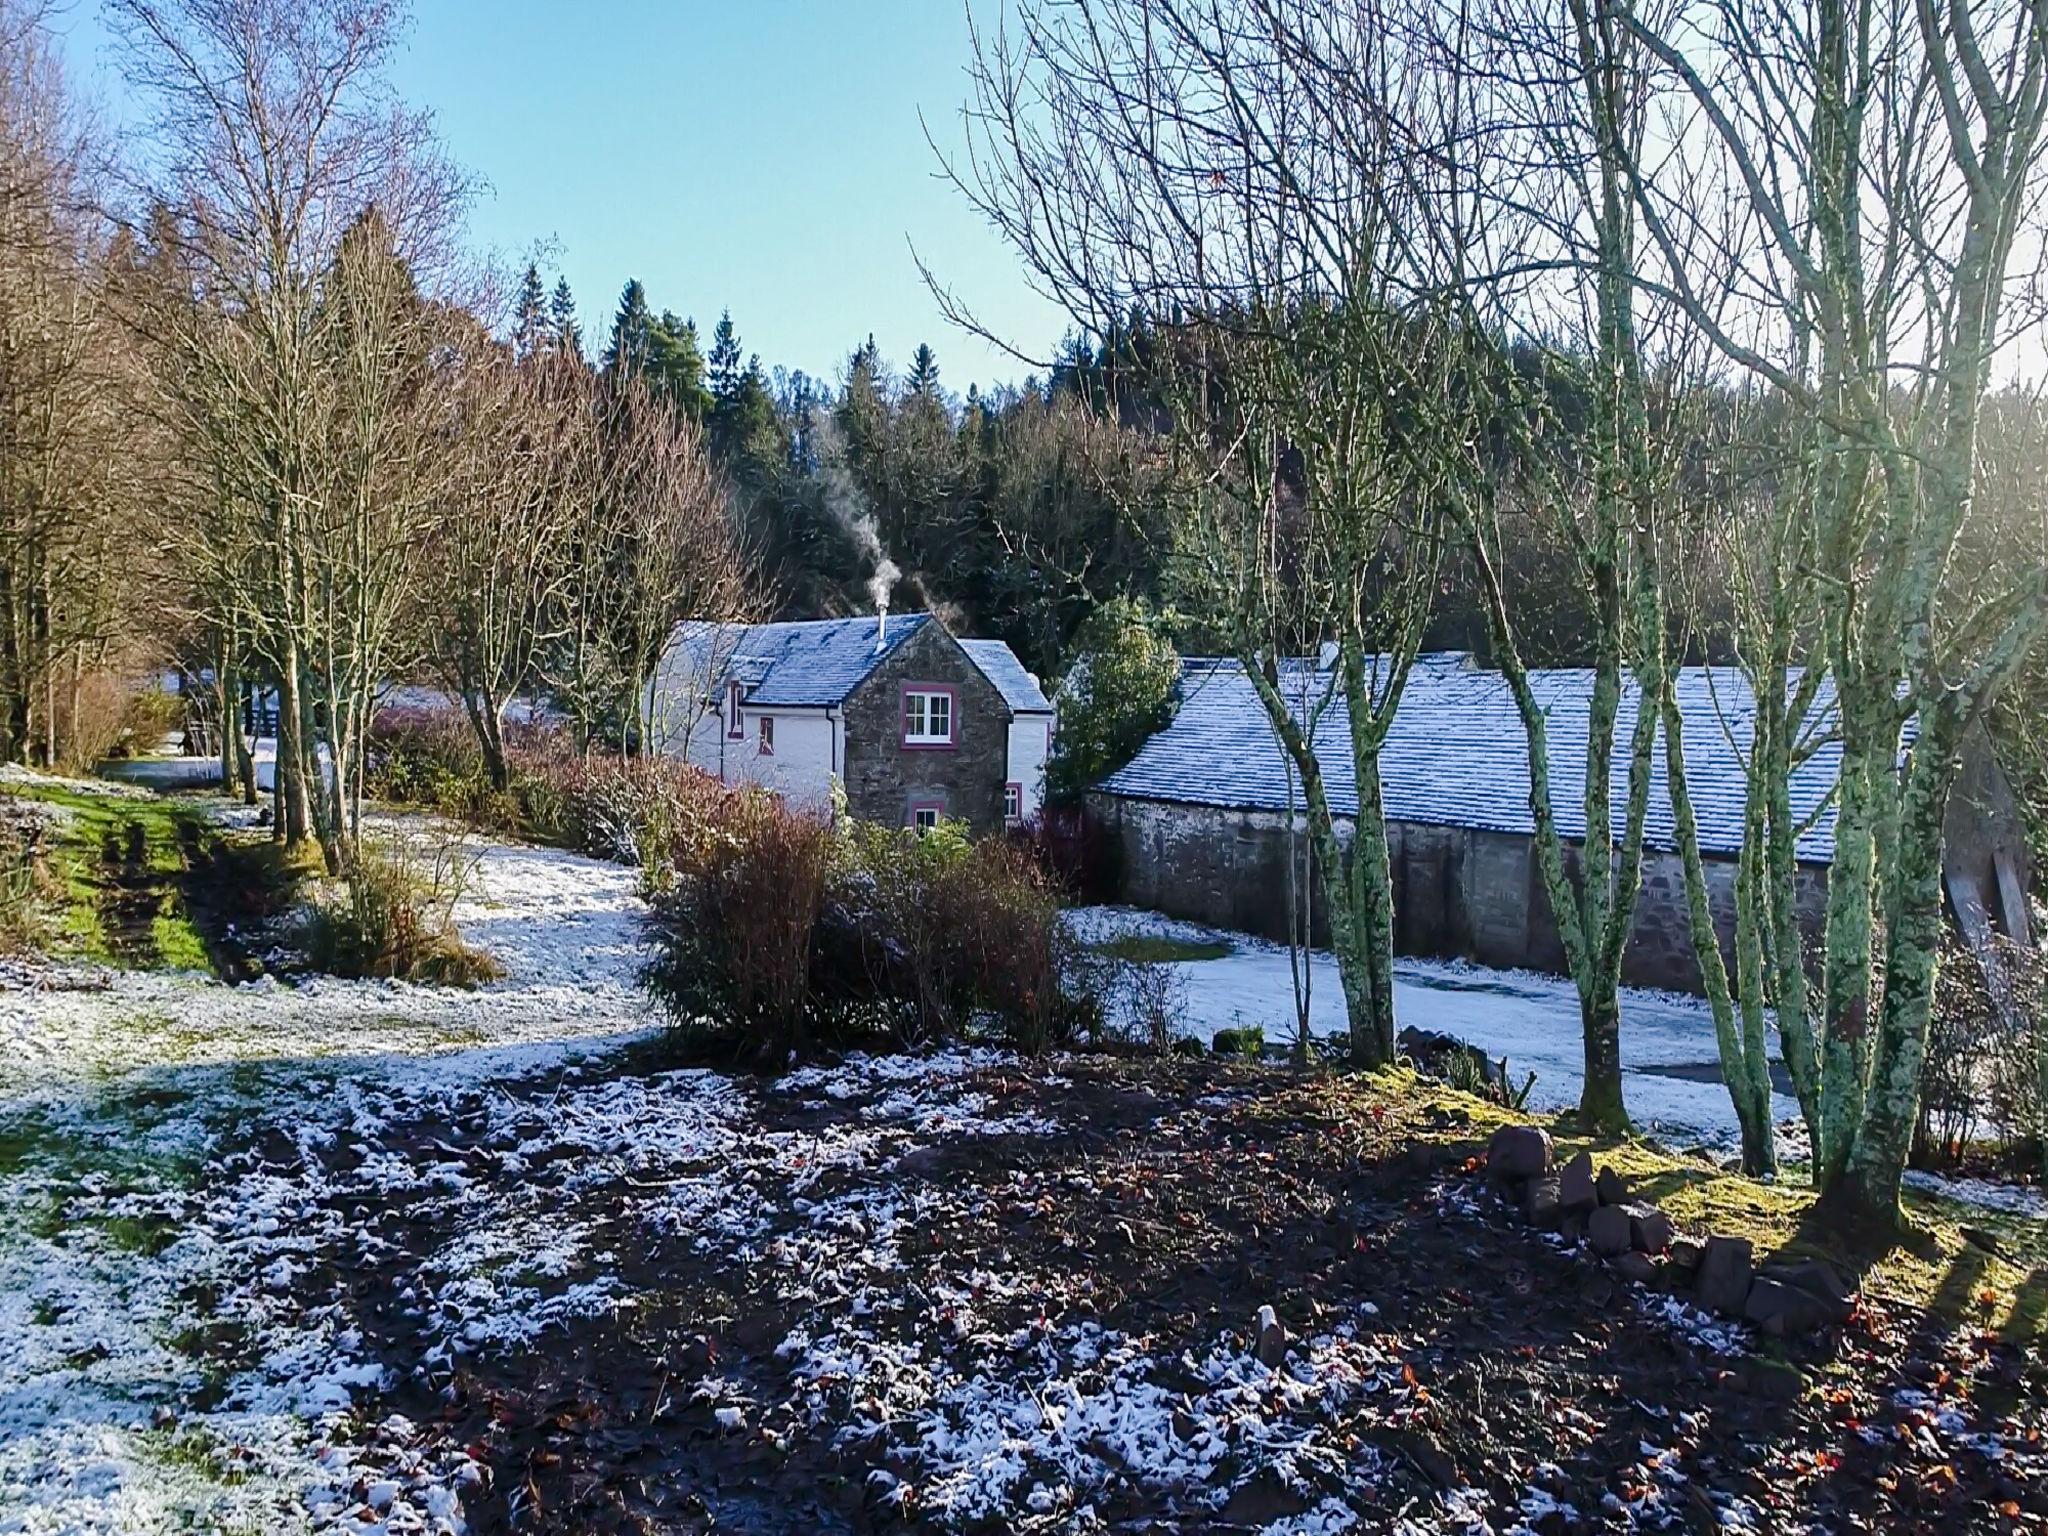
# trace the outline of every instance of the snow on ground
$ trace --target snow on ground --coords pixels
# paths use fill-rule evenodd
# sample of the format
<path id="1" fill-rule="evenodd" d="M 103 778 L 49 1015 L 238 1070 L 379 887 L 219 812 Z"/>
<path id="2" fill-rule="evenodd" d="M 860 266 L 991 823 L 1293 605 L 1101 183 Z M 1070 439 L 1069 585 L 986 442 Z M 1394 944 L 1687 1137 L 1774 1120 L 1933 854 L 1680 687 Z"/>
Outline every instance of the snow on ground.
<path id="1" fill-rule="evenodd" d="M 379 1372 L 356 1356 L 335 1307 L 305 1309 L 296 1293 L 302 1255 L 334 1240 L 374 1250 L 375 1230 L 345 1231 L 324 1211 L 317 1148 L 341 1138 L 372 1147 L 381 1126 L 488 1083 L 577 1070 L 578 1059 L 643 1035 L 654 1021 L 636 977 L 645 952 L 634 871 L 549 849 L 495 844 L 482 850 L 470 890 L 454 912 L 466 939 L 497 957 L 506 976 L 474 992 L 333 979 L 229 986 L 197 974 L 72 970 L 0 993 L 0 1531 L 129 1533 L 185 1528 L 183 1511 L 202 1510 L 215 1525 L 270 1530 L 299 1525 L 317 1487 L 354 1485 L 353 1453 L 312 1441 Z M 222 1143 L 250 1141 L 260 1126 L 285 1129 L 309 1154 L 295 1181 L 250 1154 L 246 1167 L 212 1160 Z M 462 1469 L 407 1467 L 403 1431 L 385 1434 L 384 1471 L 429 1480 L 421 1530 L 446 1509 Z M 522 1294 L 462 1300 L 481 1328 L 514 1336 L 537 1323 L 517 1316 Z M 382 1188 L 445 1188 L 446 1170 L 372 1158 L 368 1178 Z M 247 1367 L 224 1380 L 185 1345 L 225 1330 Z M 194 1398 L 221 1397 L 218 1408 L 156 1421 Z M 385 830 L 418 831 L 394 817 Z"/>
<path id="2" fill-rule="evenodd" d="M 1492 970 L 1463 963 L 1404 958 L 1396 961 L 1397 1024 L 1454 1036 L 1497 1059 L 1505 1055 L 1514 1083 L 1536 1072 L 1530 1108 L 1553 1111 L 1576 1105 L 1583 1085 L 1583 1040 L 1576 992 L 1569 980 L 1531 972 Z M 1627 1104 L 1638 1125 L 1676 1140 L 1723 1148 L 1735 1144 L 1737 1128 L 1727 1093 L 1718 1076 L 1718 1054 L 1711 1015 L 1702 999 L 1645 989 L 1623 989 L 1621 1042 Z M 1067 914 L 1076 934 L 1090 943 L 1137 935 L 1231 946 L 1220 959 L 1171 963 L 1186 996 L 1183 1033 L 1207 1041 L 1220 1029 L 1258 1024 L 1270 1045 L 1292 1039 L 1297 1017 L 1289 954 L 1283 945 L 1127 908 L 1094 907 Z M 1326 951 L 1315 951 L 1310 962 L 1310 1032 L 1320 1038 L 1347 1028 L 1336 962 Z M 1772 1101 L 1775 1120 L 1798 1122 L 1797 1102 L 1780 1094 Z M 1672 1076 L 1673 1068 L 1696 1072 L 1696 1077 Z"/>
<path id="3" fill-rule="evenodd" d="M 650 1007 L 636 980 L 646 953 L 635 870 L 544 847 L 481 844 L 474 879 L 453 912 L 465 941 L 496 956 L 507 975 L 474 991 L 320 978 L 289 987 L 270 979 L 229 987 L 200 974 L 116 971 L 89 974 L 91 985 L 0 991 L 0 1111 L 72 1088 L 89 1092 L 106 1073 L 242 1060 L 292 1062 L 341 1055 L 403 1054 L 607 1034 L 649 1025 Z M 406 834 L 419 826 L 412 818 L 378 817 L 378 829 Z"/>
<path id="4" fill-rule="evenodd" d="M 775 1351 L 787 1374 L 776 1382 L 678 1381 L 735 1434 L 774 1412 L 855 1441 L 885 1433 L 925 1512 L 960 1521 L 1075 1512 L 1115 1480 L 1137 1478 L 1171 1502 L 1221 1497 L 1257 1477 L 1374 1476 L 1328 1426 L 1363 1394 L 1394 1402 L 1413 1382 L 1363 1316 L 1332 1318 L 1277 1372 L 1255 1366 L 1247 1339 L 1227 1333 L 1174 1358 L 1092 1321 L 993 1327 L 993 1309 L 1071 1289 L 1068 1271 L 1011 1266 L 910 1286 L 907 1241 L 939 1201 L 958 1219 L 988 1196 L 891 1174 L 939 1142 L 1052 1134 L 1054 1122 L 1000 1102 L 1019 1067 L 986 1050 L 808 1066 L 767 1083 L 709 1071 L 620 1072 L 600 1056 L 643 1037 L 655 1021 L 635 982 L 644 951 L 633 871 L 551 850 L 487 846 L 457 918 L 468 941 L 495 954 L 507 975 L 476 993 L 336 980 L 231 987 L 196 976 L 98 972 L 86 986 L 0 992 L 0 1532 L 153 1533 L 187 1529 L 461 1532 L 464 1496 L 486 1474 L 461 1450 L 395 1415 L 364 1423 L 364 1399 L 406 1369 L 437 1391 L 462 1359 L 531 1347 L 552 1329 L 636 1306 L 624 1262 L 655 1233 L 748 1276 L 799 1319 Z M 1539 1104 L 1576 1097 L 1577 1015 L 1568 986 L 1550 979 L 1404 961 L 1399 1002 L 1407 1022 L 1456 1034 L 1537 1073 Z M 1718 1085 L 1657 1078 L 1647 1067 L 1713 1059 L 1707 1015 L 1689 1000 L 1630 993 L 1623 1014 L 1632 1101 L 1644 1117 L 1702 1132 L 1727 1113 Z M 1251 1021 L 1282 1037 L 1292 1008 L 1285 951 L 1236 937 L 1228 959 L 1184 965 L 1194 1031 Z M 352 1284 L 376 1265 L 401 1265 L 405 1310 L 425 1348 L 395 1365 L 360 1333 Z M 1092 910 L 1073 919 L 1088 934 L 1187 931 L 1146 915 Z M 1317 1029 L 1342 1027 L 1334 969 L 1317 957 Z M 1343 1530 L 1350 1512 L 1333 1501 L 1284 1527 Z M 1061 1189 L 1014 1187 L 1003 1198 L 1055 1201 Z M 1041 1085 L 1061 1085 L 1058 1064 L 1030 1069 Z"/>

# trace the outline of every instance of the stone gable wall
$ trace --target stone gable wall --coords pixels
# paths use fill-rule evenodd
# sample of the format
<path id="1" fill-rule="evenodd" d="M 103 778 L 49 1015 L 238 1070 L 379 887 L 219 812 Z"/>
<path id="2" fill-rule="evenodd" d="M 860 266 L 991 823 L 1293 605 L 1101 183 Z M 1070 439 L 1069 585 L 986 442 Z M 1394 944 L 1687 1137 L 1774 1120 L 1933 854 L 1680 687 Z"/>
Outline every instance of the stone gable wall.
<path id="1" fill-rule="evenodd" d="M 1003 791 L 1008 763 L 1009 711 L 1004 701 L 963 650 L 937 622 L 931 622 L 897 650 L 849 696 L 844 707 L 845 737 L 844 779 L 849 812 L 860 819 L 901 827 L 909 822 L 913 805 L 938 804 L 948 818 L 964 821 L 979 835 L 1002 830 Z M 901 741 L 902 692 L 906 684 L 923 682 L 953 688 L 956 716 L 952 749 L 905 748 Z"/>

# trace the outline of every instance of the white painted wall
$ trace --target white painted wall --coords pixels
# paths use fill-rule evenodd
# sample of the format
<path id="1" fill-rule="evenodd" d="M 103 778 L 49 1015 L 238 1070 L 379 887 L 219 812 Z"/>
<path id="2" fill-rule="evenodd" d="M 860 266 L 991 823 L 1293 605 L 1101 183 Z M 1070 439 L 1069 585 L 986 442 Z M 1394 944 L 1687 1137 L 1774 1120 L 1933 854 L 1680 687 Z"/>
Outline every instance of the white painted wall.
<path id="1" fill-rule="evenodd" d="M 1007 780 L 1022 785 L 1022 814 L 1027 819 L 1036 814 L 1044 799 L 1044 772 L 1050 744 L 1052 717 L 1043 715 L 1023 715 L 1013 719 L 1009 726 Z"/>

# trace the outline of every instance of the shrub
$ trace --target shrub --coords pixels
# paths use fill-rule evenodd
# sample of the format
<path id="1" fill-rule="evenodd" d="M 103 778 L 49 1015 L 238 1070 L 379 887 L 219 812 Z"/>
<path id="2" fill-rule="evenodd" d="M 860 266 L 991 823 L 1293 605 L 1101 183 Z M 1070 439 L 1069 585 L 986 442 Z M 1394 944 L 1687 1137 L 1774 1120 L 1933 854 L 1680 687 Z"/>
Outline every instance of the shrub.
<path id="1" fill-rule="evenodd" d="M 409 841 L 397 837 L 385 843 L 359 842 L 347 855 L 340 875 L 338 899 L 314 908 L 307 935 L 308 958 L 317 969 L 344 977 L 398 979 L 436 985 L 473 986 L 503 974 L 492 957 L 463 943 L 452 913 L 473 873 L 474 861 L 453 841 L 430 844 L 424 859 Z"/>
<path id="2" fill-rule="evenodd" d="M 1139 604 L 1120 600 L 1100 605 L 1078 631 L 1067 662 L 1052 756 L 1047 769 L 1047 796 L 1057 803 L 1071 803 L 1093 783 L 1130 760 L 1147 739 L 1171 721 L 1180 680 L 1179 657 L 1161 632 L 1159 621 Z"/>
<path id="3" fill-rule="evenodd" d="M 1263 1026 L 1239 1024 L 1216 1032 L 1212 1040 L 1212 1049 L 1218 1056 L 1240 1056 L 1255 1060 L 1264 1054 Z"/>
<path id="4" fill-rule="evenodd" d="M 696 818 L 723 786 L 692 764 L 657 755 L 627 758 L 578 751 L 565 731 L 539 726 L 508 732 L 509 786 L 496 791 L 468 720 L 450 711 L 383 711 L 373 725 L 367 788 L 378 799 L 439 811 L 481 828 L 644 867 L 658 861 L 669 826 Z"/>
<path id="5" fill-rule="evenodd" d="M 761 791 L 725 791 L 675 806 L 675 820 L 645 878 L 659 954 L 648 984 L 685 1031 L 745 1058 L 769 1061 L 819 1048 L 919 1046 L 991 1032 L 1036 1052 L 1071 1038 L 1082 1012 L 1061 984 L 1062 939 L 1054 893 L 1028 857 L 996 838 L 973 844 L 951 824 L 925 834 L 844 822 L 832 828 Z"/>

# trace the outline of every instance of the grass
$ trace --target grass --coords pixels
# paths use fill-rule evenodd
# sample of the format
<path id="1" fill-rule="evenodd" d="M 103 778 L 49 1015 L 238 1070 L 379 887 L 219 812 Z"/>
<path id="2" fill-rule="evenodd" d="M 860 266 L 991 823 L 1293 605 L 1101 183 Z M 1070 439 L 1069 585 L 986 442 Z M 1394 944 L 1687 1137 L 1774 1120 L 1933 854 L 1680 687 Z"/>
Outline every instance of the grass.
<path id="1" fill-rule="evenodd" d="M 124 968 L 222 971 L 228 958 L 218 940 L 228 922 L 254 918 L 281 907 L 307 871 L 268 840 L 228 837 L 195 806 L 175 798 L 96 794 L 60 784 L 15 783 L 3 792 L 58 807 L 65 816 L 52 837 L 49 858 L 56 909 L 46 914 L 55 953 L 63 957 Z"/>
<path id="2" fill-rule="evenodd" d="M 1127 935 L 1090 945 L 1096 952 L 1133 963 L 1156 964 L 1213 961 L 1225 958 L 1234 952 L 1233 946 L 1226 941 L 1190 941 L 1150 935 Z"/>
<path id="3" fill-rule="evenodd" d="M 1903 1244 L 1870 1244 L 1826 1227 L 1815 1212 L 1816 1196 L 1797 1171 L 1770 1185 L 1727 1170 L 1702 1156 L 1673 1152 L 1636 1139 L 1610 1140 L 1582 1136 L 1546 1117 L 1520 1115 L 1401 1068 L 1352 1080 L 1387 1113 L 1400 1113 L 1407 1134 L 1476 1154 L 1498 1125 L 1535 1122 L 1551 1129 L 1560 1162 L 1584 1150 L 1628 1180 L 1632 1197 L 1659 1205 L 1686 1232 L 1749 1238 L 1757 1256 L 1820 1257 L 1861 1278 L 1865 1294 L 1878 1301 L 1922 1308 L 1952 1326 L 1992 1330 L 2015 1344 L 2042 1338 L 2048 1318 L 2048 1222 L 1967 1205 L 1907 1189 L 1904 1206 L 1915 1228 Z M 2002 1251 L 1995 1256 L 1963 1237 L 1964 1226 L 1993 1237 Z"/>

